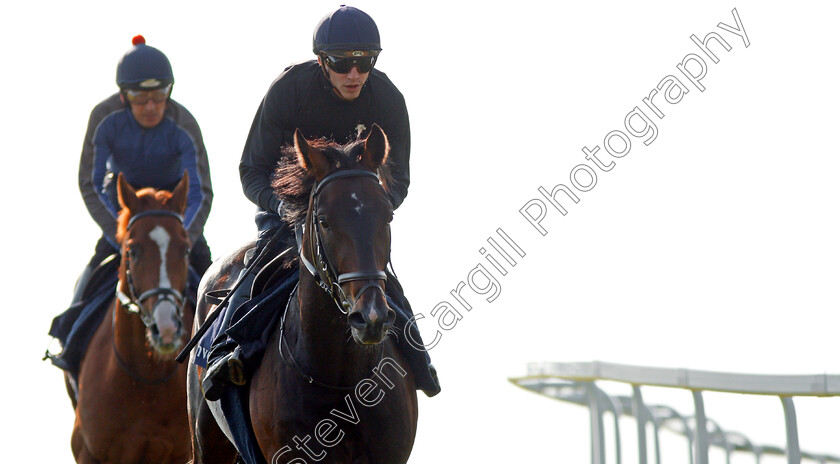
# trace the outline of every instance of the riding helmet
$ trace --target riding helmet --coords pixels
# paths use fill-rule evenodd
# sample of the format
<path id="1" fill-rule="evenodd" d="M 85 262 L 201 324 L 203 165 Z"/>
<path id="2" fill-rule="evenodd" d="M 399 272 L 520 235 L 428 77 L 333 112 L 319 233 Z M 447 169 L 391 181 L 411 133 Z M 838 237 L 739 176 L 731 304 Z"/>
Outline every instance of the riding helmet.
<path id="1" fill-rule="evenodd" d="M 164 87 L 175 82 L 170 63 L 166 56 L 156 48 L 146 45 L 143 35 L 137 35 L 132 40 L 133 47 L 128 50 L 118 63 L 116 77 L 116 82 L 121 89 L 133 89 L 152 90 Z"/>
<path id="2" fill-rule="evenodd" d="M 381 50 L 379 31 L 373 19 L 366 13 L 356 8 L 343 5 L 340 8 L 322 18 L 316 27 L 313 37 L 313 52 L 317 55 L 324 51 L 331 50 Z"/>

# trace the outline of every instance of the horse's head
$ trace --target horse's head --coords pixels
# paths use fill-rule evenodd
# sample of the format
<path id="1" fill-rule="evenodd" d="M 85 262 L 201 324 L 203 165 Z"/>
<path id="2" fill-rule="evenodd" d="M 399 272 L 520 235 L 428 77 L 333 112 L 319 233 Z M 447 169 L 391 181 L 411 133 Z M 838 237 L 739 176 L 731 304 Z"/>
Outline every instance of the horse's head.
<path id="1" fill-rule="evenodd" d="M 147 188 L 136 190 L 119 174 L 117 188 L 119 200 L 122 209 L 119 219 L 118 238 L 122 244 L 122 259 L 120 271 L 119 299 L 126 310 L 137 313 L 146 327 L 146 337 L 157 352 L 168 355 L 180 347 L 184 331 L 182 316 L 188 273 L 189 239 L 181 219 L 185 209 L 189 180 L 186 172 L 172 192 Z"/>
<path id="2" fill-rule="evenodd" d="M 321 141 L 308 142 L 298 130 L 295 134 L 295 148 L 299 165 L 315 179 L 309 198 L 300 261 L 314 273 L 321 285 L 335 300 L 340 310 L 346 313 L 353 338 L 360 344 L 378 344 L 384 340 L 395 319 L 395 312 L 387 304 L 384 291 L 386 275 L 384 271 L 389 260 L 390 248 L 390 223 L 394 213 L 391 202 L 377 175 L 378 170 L 386 160 L 389 147 L 386 135 L 375 124 L 366 140 L 342 146 Z"/>

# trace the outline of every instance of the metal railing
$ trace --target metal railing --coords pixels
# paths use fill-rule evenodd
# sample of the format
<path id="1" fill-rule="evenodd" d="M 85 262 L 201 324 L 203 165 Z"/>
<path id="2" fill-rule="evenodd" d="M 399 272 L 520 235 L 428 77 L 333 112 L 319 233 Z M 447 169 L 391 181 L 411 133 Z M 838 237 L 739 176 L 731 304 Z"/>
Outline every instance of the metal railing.
<path id="1" fill-rule="evenodd" d="M 758 464 L 764 454 L 786 456 L 788 464 L 799 464 L 803 458 L 822 463 L 840 463 L 840 456 L 810 453 L 800 450 L 793 397 L 802 396 L 823 397 L 840 395 L 840 375 L 772 375 L 738 374 L 693 370 L 634 366 L 594 361 L 585 363 L 529 363 L 526 377 L 510 378 L 511 382 L 527 390 L 560 400 L 587 406 L 590 414 L 591 458 L 592 464 L 606 464 L 606 456 L 604 415 L 608 412 L 612 415 L 615 441 L 616 463 L 621 464 L 621 448 L 619 419 L 622 415 L 635 418 L 638 442 L 639 464 L 648 464 L 648 424 L 652 425 L 654 456 L 656 464 L 662 463 L 659 432 L 664 429 L 683 435 L 687 439 L 689 464 L 708 464 L 710 446 L 724 449 L 728 463 L 733 452 L 748 452 L 754 455 Z M 754 444 L 743 434 L 723 429 L 718 423 L 706 416 L 703 398 L 703 391 L 779 396 L 783 407 L 787 442 L 785 448 Z M 686 416 L 667 406 L 644 404 L 641 386 L 652 386 L 685 389 L 691 391 L 694 404 L 694 415 Z M 629 384 L 632 388 L 632 396 L 609 395 L 596 385 L 596 381 L 611 381 Z"/>

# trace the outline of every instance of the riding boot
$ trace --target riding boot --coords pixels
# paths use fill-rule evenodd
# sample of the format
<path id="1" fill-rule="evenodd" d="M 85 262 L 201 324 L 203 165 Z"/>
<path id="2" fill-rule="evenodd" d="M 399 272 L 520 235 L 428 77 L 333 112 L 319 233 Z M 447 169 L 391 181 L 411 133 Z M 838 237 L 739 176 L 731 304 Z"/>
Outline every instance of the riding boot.
<path id="1" fill-rule="evenodd" d="M 440 393 L 441 388 L 436 369 L 432 364 L 427 351 L 419 349 L 406 341 L 403 336 L 398 343 L 401 352 L 406 357 L 410 367 L 415 374 L 415 379 L 416 387 L 424 392 L 428 397 L 432 397 Z M 407 327 L 409 320 L 404 311 L 397 310 L 397 319 L 395 322 L 395 326 Z M 419 331 L 416 325 L 412 324 L 407 328 L 412 340 L 417 342 L 422 343 Z"/>
<path id="2" fill-rule="evenodd" d="M 441 389 L 436 369 L 432 364 L 428 352 L 424 349 L 419 349 L 407 341 L 405 336 L 399 338 L 398 347 L 409 363 L 410 367 L 415 374 L 415 381 L 417 388 L 421 390 L 429 397 L 437 396 Z M 410 336 L 413 342 L 422 344 L 421 334 L 415 324 L 408 324 L 413 317 L 413 311 L 396 276 L 388 269 L 388 279 L 386 283 L 386 293 L 396 304 L 394 309 L 396 313 L 395 327 L 409 331 L 403 335 Z"/>
<path id="3" fill-rule="evenodd" d="M 229 337 L 225 332 L 229 328 L 231 319 L 236 309 L 250 299 L 252 287 L 256 275 L 256 271 L 246 273 L 244 269 L 240 277 L 241 282 L 229 299 L 223 320 L 220 329 L 219 334 L 214 341 L 208 354 L 207 368 L 202 381 L 202 386 L 205 398 L 210 401 L 218 400 L 226 386 L 231 385 L 243 386 L 246 382 L 244 366 L 240 358 L 241 349 L 236 342 Z"/>

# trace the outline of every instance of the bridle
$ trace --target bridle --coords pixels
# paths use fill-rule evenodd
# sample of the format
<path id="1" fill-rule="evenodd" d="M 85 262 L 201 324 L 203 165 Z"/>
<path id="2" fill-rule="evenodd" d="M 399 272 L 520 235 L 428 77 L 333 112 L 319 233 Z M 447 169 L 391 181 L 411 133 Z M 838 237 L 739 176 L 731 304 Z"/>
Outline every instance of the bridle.
<path id="1" fill-rule="evenodd" d="M 319 195 L 324 186 L 336 179 L 351 177 L 358 177 L 372 179 L 379 185 L 380 181 L 377 174 L 370 171 L 356 169 L 335 172 L 327 176 L 313 186 L 310 197 L 307 219 L 296 231 L 298 244 L 301 248 L 299 255 L 301 261 L 318 286 L 331 297 L 342 314 L 347 315 L 352 305 L 340 285 L 346 282 L 364 280 L 371 281 L 355 293 L 355 302 L 364 291 L 372 288 L 379 289 L 384 295 L 384 291 L 379 285 L 379 281 L 387 281 L 387 274 L 380 270 L 363 270 L 337 274 L 322 246 L 321 228 L 317 216 Z M 355 384 L 348 386 L 338 386 L 322 382 L 305 373 L 299 365 L 290 346 L 284 343 L 285 321 L 298 288 L 297 284 L 287 302 L 280 321 L 279 352 L 281 359 L 310 384 L 333 390 L 353 390 Z M 302 249 L 303 227 L 310 229 L 309 245 L 307 250 Z M 380 363 L 385 351 L 384 346 L 380 351 Z M 284 350 L 284 344 L 287 345 L 288 359 Z M 312 261 L 305 256 L 310 255 Z"/>
<path id="2" fill-rule="evenodd" d="M 321 232 L 317 217 L 319 194 L 326 185 L 337 179 L 352 177 L 367 178 L 373 180 L 379 185 L 380 181 L 378 175 L 371 171 L 355 169 L 335 172 L 327 176 L 313 186 L 310 196 L 308 216 L 308 224 L 304 223 L 303 227 L 309 227 L 310 233 L 308 252 L 312 262 L 306 257 L 303 249 L 300 253 L 300 259 L 319 287 L 323 289 L 333 300 L 342 314 L 348 314 L 351 304 L 341 287 L 343 283 L 354 281 L 367 280 L 372 281 L 360 289 L 353 297 L 356 302 L 363 292 L 372 288 L 385 292 L 379 285 L 379 281 L 387 281 L 387 274 L 382 270 L 363 270 L 337 274 L 328 257 L 323 251 Z"/>
<path id="3" fill-rule="evenodd" d="M 116 296 L 124 308 L 130 313 L 138 314 L 145 326 L 151 329 L 155 324 L 153 314 L 156 307 L 164 301 L 170 301 L 176 308 L 176 315 L 180 320 L 185 302 L 183 294 L 175 289 L 158 287 L 146 291 L 137 296 L 136 288 L 131 275 L 130 254 L 125 254 L 126 264 L 125 268 L 126 280 L 129 290 L 129 296 L 120 290 L 120 283 L 118 282 L 116 290 Z M 129 221 L 126 231 L 130 230 L 137 220 L 148 217 L 175 217 L 183 224 L 183 219 L 180 214 L 165 210 L 149 210 L 134 215 Z M 151 311 L 145 311 L 142 302 L 147 299 L 155 296 L 160 297 Z"/>
<path id="4" fill-rule="evenodd" d="M 155 288 L 148 290 L 137 296 L 130 269 L 130 255 L 126 253 L 126 279 L 129 289 L 129 296 L 120 290 L 120 283 L 118 282 L 116 290 L 116 297 L 127 312 L 139 315 L 143 323 L 148 329 L 152 329 L 155 324 L 153 313 L 156 307 L 164 301 L 170 301 L 176 308 L 177 319 L 181 320 L 184 301 L 182 293 L 170 288 Z M 163 377 L 152 379 L 147 379 L 137 374 L 121 356 L 116 346 L 115 337 L 112 336 L 112 348 L 118 363 L 122 369 L 134 379 L 149 385 L 158 385 L 168 382 L 178 370 L 178 363 Z M 183 217 L 175 212 L 164 210 L 149 210 L 134 215 L 129 221 L 126 231 L 130 230 L 137 220 L 147 217 L 160 216 L 177 218 L 183 224 Z M 144 311 L 142 301 L 153 296 L 161 296 L 151 311 Z M 112 332 L 114 330 L 116 307 L 112 317 Z"/>

